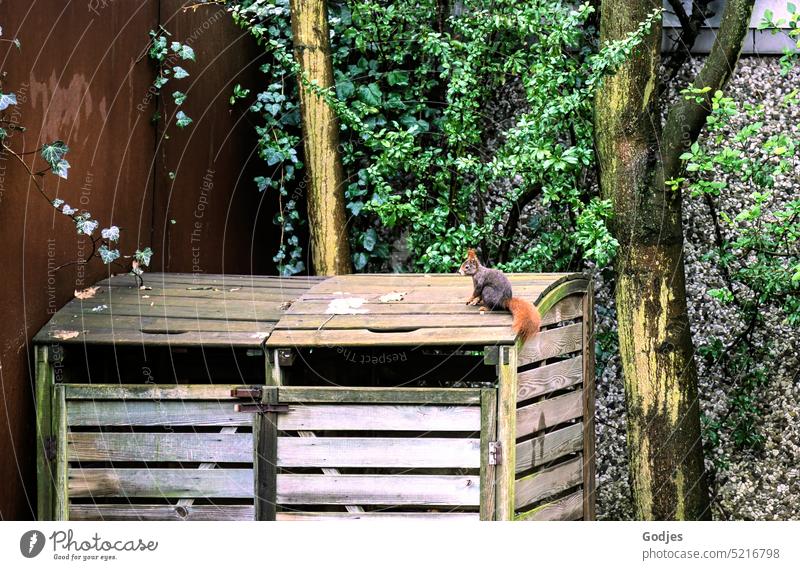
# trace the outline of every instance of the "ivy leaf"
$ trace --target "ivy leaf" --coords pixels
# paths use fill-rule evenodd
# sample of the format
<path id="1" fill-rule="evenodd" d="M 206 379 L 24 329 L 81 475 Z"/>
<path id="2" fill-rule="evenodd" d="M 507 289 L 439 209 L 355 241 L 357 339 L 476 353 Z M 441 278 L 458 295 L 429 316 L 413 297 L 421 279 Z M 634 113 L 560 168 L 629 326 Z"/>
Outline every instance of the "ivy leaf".
<path id="1" fill-rule="evenodd" d="M 5 94 L 0 91 L 0 111 L 7 109 L 11 105 L 17 105 L 16 95 L 12 93 Z"/>
<path id="2" fill-rule="evenodd" d="M 186 98 L 186 94 L 180 91 L 176 91 L 172 94 L 175 104 L 179 106 L 184 102 Z"/>
<path id="3" fill-rule="evenodd" d="M 162 75 L 158 75 L 160 76 L 157 76 L 153 83 L 154 88 L 159 89 L 160 89 L 168 82 L 168 78 Z"/>
<path id="4" fill-rule="evenodd" d="M 69 149 L 67 145 L 62 140 L 57 140 L 51 143 L 43 145 L 40 152 L 42 158 L 50 165 L 52 169 L 55 169 L 58 164 L 65 156 Z"/>
<path id="5" fill-rule="evenodd" d="M 120 252 L 116 249 L 110 249 L 104 244 L 98 248 L 98 252 L 104 264 L 109 264 L 111 263 L 120 257 Z"/>
<path id="6" fill-rule="evenodd" d="M 61 159 L 53 166 L 51 168 L 52 173 L 61 178 L 66 179 L 68 178 L 68 170 L 70 166 L 69 162 L 65 159 Z"/>
<path id="7" fill-rule="evenodd" d="M 377 242 L 377 234 L 374 229 L 370 228 L 364 233 L 362 242 L 364 247 L 367 251 L 372 252 Z"/>
<path id="8" fill-rule="evenodd" d="M 353 83 L 347 79 L 336 84 L 336 89 L 337 97 L 341 100 L 345 100 L 351 97 L 355 91 L 355 87 Z"/>
<path id="9" fill-rule="evenodd" d="M 173 75 L 175 79 L 182 79 L 189 76 L 189 73 L 183 68 L 179 66 L 174 66 L 173 69 Z"/>
<path id="10" fill-rule="evenodd" d="M 390 71 L 387 75 L 387 81 L 390 86 L 400 85 L 401 86 L 408 85 L 408 73 L 404 71 Z"/>
<path id="11" fill-rule="evenodd" d="M 193 122 L 191 118 L 186 115 L 183 111 L 178 111 L 176 114 L 176 125 L 180 128 L 184 128 Z"/>
<path id="12" fill-rule="evenodd" d="M 361 99 L 366 103 L 373 106 L 379 106 L 381 102 L 382 93 L 379 87 L 376 83 L 370 83 L 369 85 L 360 87 L 358 91 Z"/>
<path id="13" fill-rule="evenodd" d="M 363 269 L 366 265 L 368 261 L 368 256 L 363 252 L 359 252 L 355 254 L 354 253 L 353 258 L 354 267 L 357 271 Z"/>
<path id="14" fill-rule="evenodd" d="M 134 255 L 134 259 L 142 265 L 149 266 L 151 258 L 153 254 L 152 249 L 148 247 L 143 250 L 139 250 L 137 249 Z"/>
<path id="15" fill-rule="evenodd" d="M 181 59 L 186 60 L 195 60 L 195 55 L 193 49 L 189 45 L 183 44 L 179 42 L 172 42 L 171 47 L 172 51 L 176 53 Z"/>
<path id="16" fill-rule="evenodd" d="M 3 139 L 7 138 L 8 134 L 6 130 L 2 128 L 0 128 L 0 141 L 5 140 Z"/>

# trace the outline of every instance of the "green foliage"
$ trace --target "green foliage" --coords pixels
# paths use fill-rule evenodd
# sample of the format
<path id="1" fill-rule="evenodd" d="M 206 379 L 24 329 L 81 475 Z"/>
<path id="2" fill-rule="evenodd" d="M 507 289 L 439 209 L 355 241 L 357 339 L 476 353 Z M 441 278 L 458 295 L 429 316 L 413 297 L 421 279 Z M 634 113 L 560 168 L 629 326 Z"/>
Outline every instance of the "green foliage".
<path id="1" fill-rule="evenodd" d="M 789 2 L 786 7 L 789 14 L 788 19 L 784 18 L 776 19 L 774 13 L 768 9 L 764 11 L 762 18 L 758 25 L 758 30 L 769 30 L 774 35 L 779 34 L 783 34 L 794 42 L 794 48 L 786 47 L 781 62 L 782 72 L 785 76 L 796 62 L 800 54 L 800 11 L 794 3 Z"/>
<path id="2" fill-rule="evenodd" d="M 606 227 L 611 205 L 598 199 L 589 182 L 594 159 L 591 114 L 593 93 L 603 74 L 623 60 L 659 14 L 655 14 L 627 39 L 604 47 L 599 53 L 594 47 L 594 30 L 588 24 L 593 8 L 554 0 L 521 3 L 509 0 L 464 2 L 462 11 L 452 10 L 442 30 L 437 17 L 440 1 L 392 1 L 328 2 L 335 89 L 328 92 L 308 82 L 292 57 L 289 5 L 286 0 L 245 0 L 227 3 L 236 21 L 250 32 L 267 51 L 268 59 L 261 69 L 268 79 L 250 107 L 259 117 L 260 155 L 270 170 L 256 179 L 259 190 L 276 192 L 281 207 L 275 221 L 282 227 L 282 243 L 274 259 L 284 275 L 304 271 L 299 233 L 304 218 L 298 197 L 291 195 L 303 163 L 296 157 L 302 143 L 297 110 L 297 78 L 309 90 L 327 99 L 341 120 L 341 152 L 348 184 L 345 190 L 354 268 L 385 269 L 392 253 L 389 243 L 402 237 L 411 256 L 406 270 L 451 271 L 459 264 L 467 246 L 480 246 L 484 261 L 508 270 L 558 270 L 578 267 L 583 256 L 605 265 L 613 256 L 617 245 Z M 520 247 L 512 241 L 518 228 L 502 231 L 519 204 L 530 203 L 534 197 L 543 208 L 526 222 L 533 241 Z M 487 104 L 498 101 L 511 92 L 521 93 L 525 108 L 502 124 L 487 113 Z"/>
<path id="3" fill-rule="evenodd" d="M 156 62 L 158 66 L 158 73 L 153 82 L 152 88 L 156 94 L 160 94 L 162 89 L 171 79 L 178 80 L 189 77 L 189 73 L 182 66 L 177 65 L 177 61 L 195 61 L 195 54 L 190 45 L 175 41 L 169 42 L 170 33 L 162 25 L 156 30 L 149 30 L 150 41 L 148 53 L 150 59 Z M 193 121 L 183 110 L 175 113 L 175 125 L 183 129 Z M 177 108 L 185 102 L 186 94 L 179 90 L 172 92 L 173 102 Z M 153 119 L 158 120 L 160 113 Z"/>

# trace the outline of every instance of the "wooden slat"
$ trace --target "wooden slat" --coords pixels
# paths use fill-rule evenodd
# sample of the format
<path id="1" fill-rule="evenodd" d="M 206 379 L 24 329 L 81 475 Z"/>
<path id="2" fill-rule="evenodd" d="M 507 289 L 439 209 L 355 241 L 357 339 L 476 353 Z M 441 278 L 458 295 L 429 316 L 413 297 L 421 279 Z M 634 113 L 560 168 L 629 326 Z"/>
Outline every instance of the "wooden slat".
<path id="1" fill-rule="evenodd" d="M 252 424 L 253 414 L 234 412 L 234 403 L 230 400 L 211 401 L 169 400 L 158 402 L 143 400 L 118 401 L 110 400 L 72 400 L 67 407 L 67 416 L 69 425 L 74 426 L 207 426 L 246 426 Z"/>
<path id="2" fill-rule="evenodd" d="M 479 478 L 475 476 L 431 475 L 341 475 L 337 476 L 317 475 L 279 474 L 277 484 L 278 491 L 277 504 L 386 505 L 464 506 L 479 506 Z"/>
<path id="3" fill-rule="evenodd" d="M 309 438 L 287 437 L 278 437 L 277 464 L 282 467 L 390 468 L 469 468 L 476 469 L 480 467 L 480 440 L 464 438 L 341 438 L 319 437 Z"/>
<path id="4" fill-rule="evenodd" d="M 595 348 L 593 282 L 590 282 L 584 301 L 585 325 L 583 332 L 583 358 L 584 362 L 583 379 L 583 387 L 584 399 L 583 403 L 584 431 L 584 444 L 583 455 L 585 459 L 583 469 L 584 480 L 583 515 L 586 520 L 595 520 L 595 362 Z"/>
<path id="5" fill-rule="evenodd" d="M 431 346 L 454 345 L 473 345 L 503 343 L 514 343 L 516 336 L 510 326 L 500 327 L 485 326 L 485 327 L 421 328 L 405 332 L 375 332 L 364 329 L 342 330 L 283 330 L 276 327 L 267 341 L 267 346 L 276 347 L 360 346 L 391 346 L 426 345 Z"/>
<path id="6" fill-rule="evenodd" d="M 380 520 L 437 521 L 447 522 L 456 521 L 476 521 L 480 519 L 477 513 L 466 512 L 390 512 L 373 511 L 373 512 L 350 513 L 344 512 L 278 512 L 277 521 L 329 521 Z"/>
<path id="7" fill-rule="evenodd" d="M 481 313 L 476 310 L 471 313 L 449 315 L 444 322 L 441 315 L 408 313 L 394 314 L 379 313 L 330 315 L 322 313 L 313 315 L 305 314 L 286 314 L 280 319 L 279 329 L 317 329 L 321 327 L 327 330 L 334 329 L 391 329 L 399 327 L 416 328 L 471 327 L 498 326 L 511 326 L 512 319 L 509 312 L 489 312 Z"/>
<path id="8" fill-rule="evenodd" d="M 578 491 L 565 497 L 521 514 L 517 516 L 515 520 L 524 521 L 555 521 L 559 520 L 563 521 L 580 520 L 583 516 L 583 495 L 582 491 Z"/>
<path id="9" fill-rule="evenodd" d="M 583 458 L 579 456 L 557 465 L 537 472 L 522 478 L 516 481 L 515 508 L 518 510 L 581 484 L 582 480 L 582 472 Z"/>
<path id="10" fill-rule="evenodd" d="M 114 521 L 242 521 L 254 519 L 254 507 L 250 505 L 193 505 L 189 507 L 181 507 L 174 505 L 150 505 L 128 504 L 121 505 L 105 504 L 73 504 L 69 507 L 69 519 L 76 521 L 93 521 L 97 520 Z"/>
<path id="11" fill-rule="evenodd" d="M 225 463 L 236 462 L 248 463 L 253 461 L 252 433 L 111 433 L 79 432 L 67 434 L 67 449 L 69 461 L 137 461 L 160 462 L 168 461 Z"/>
<path id="12" fill-rule="evenodd" d="M 37 346 L 35 350 L 36 360 L 35 410 L 36 434 L 37 505 L 37 518 L 41 521 L 53 520 L 54 494 L 54 478 L 51 469 L 51 464 L 46 457 L 46 447 L 47 439 L 53 434 L 52 417 L 52 390 L 54 381 L 53 370 L 48 358 L 52 349 L 47 346 Z"/>
<path id="13" fill-rule="evenodd" d="M 520 402 L 558 390 L 564 389 L 582 383 L 583 359 L 581 355 L 569 359 L 518 373 L 519 380 L 517 400 Z"/>
<path id="14" fill-rule="evenodd" d="M 516 412 L 517 376 L 517 346 L 512 346 L 500 347 L 500 363 L 498 367 L 498 386 L 497 439 L 501 447 L 501 460 L 496 467 L 496 519 L 503 521 L 512 519 L 514 514 L 515 470 Z"/>
<path id="15" fill-rule="evenodd" d="M 497 391 L 492 388 L 486 388 L 481 390 L 481 428 L 480 433 L 481 439 L 480 496 L 480 520 L 495 520 L 496 516 L 496 462 L 489 463 L 490 451 L 490 443 L 496 442 L 497 420 Z"/>
<path id="16" fill-rule="evenodd" d="M 583 423 L 577 423 L 545 435 L 534 438 L 516 445 L 516 472 L 519 473 L 557 459 L 567 454 L 582 450 L 583 442 Z"/>
<path id="17" fill-rule="evenodd" d="M 254 423 L 253 430 L 254 476 L 254 489 L 257 520 L 275 520 L 277 499 L 276 498 L 277 472 L 277 441 L 278 437 L 277 414 L 273 412 L 257 414 Z M 262 391 L 261 403 L 268 405 L 274 405 L 278 403 L 278 386 L 265 386 Z"/>
<path id="18" fill-rule="evenodd" d="M 480 404 L 480 389 L 466 388 L 453 388 L 447 389 L 429 388 L 361 388 L 315 387 L 280 387 L 279 392 L 279 402 L 284 403 L 331 403 L 335 402 L 350 403 L 422 404 Z"/>
<path id="19" fill-rule="evenodd" d="M 67 450 L 67 437 L 66 404 L 64 389 L 63 385 L 57 384 L 53 388 L 53 433 L 55 437 L 55 455 L 54 468 L 55 490 L 54 496 L 55 502 L 53 516 L 54 520 L 68 520 L 68 506 L 69 502 L 67 480 L 68 473 Z"/>
<path id="20" fill-rule="evenodd" d="M 581 318 L 583 314 L 582 295 L 573 294 L 559 301 L 546 313 L 542 317 L 541 326 L 548 326 L 559 322 Z"/>
<path id="21" fill-rule="evenodd" d="M 577 323 L 557 328 L 546 330 L 537 334 L 521 348 L 519 358 L 519 365 L 534 363 L 545 359 L 558 357 L 570 353 L 580 351 L 582 347 L 582 323 Z"/>
<path id="22" fill-rule="evenodd" d="M 216 469 L 206 470 L 170 468 L 166 469 L 144 468 L 140 469 L 122 468 L 70 468 L 69 473 L 69 492 L 71 497 L 148 497 L 171 498 L 253 498 L 253 469 Z"/>
<path id="23" fill-rule="evenodd" d="M 364 314 L 375 316 L 379 315 L 390 316 L 396 316 L 399 320 L 411 315 L 424 316 L 429 315 L 451 315 L 472 317 L 477 320 L 478 324 L 483 323 L 483 318 L 492 315 L 491 311 L 481 316 L 479 308 L 467 305 L 461 302 L 455 303 L 412 303 L 408 302 L 396 303 L 387 303 L 373 302 L 368 298 L 365 303 L 359 308 L 368 311 Z M 293 304 L 289 309 L 285 311 L 284 315 L 305 316 L 313 316 L 325 314 L 329 306 L 329 301 L 315 301 L 305 300 Z M 495 315 L 500 315 L 510 320 L 510 315 L 506 312 L 496 312 Z M 442 321 L 442 326 L 446 326 L 447 322 L 444 317 L 440 317 Z M 278 328 L 283 328 L 281 323 Z"/>
<path id="24" fill-rule="evenodd" d="M 154 316 L 121 316 L 117 314 L 87 314 L 65 315 L 58 320 L 51 321 L 46 330 L 86 330 L 91 332 L 100 330 L 107 334 L 123 330 L 140 332 L 157 331 L 220 332 L 248 333 L 263 332 L 270 332 L 275 324 L 274 320 L 266 321 L 218 319 L 208 319 Z"/>
<path id="25" fill-rule="evenodd" d="M 64 340 L 58 332 L 48 331 L 42 331 L 41 336 L 37 342 L 60 342 L 66 344 L 87 344 L 129 346 L 140 347 L 144 345 L 195 348 L 200 347 L 213 348 L 222 347 L 245 348 L 260 348 L 264 340 L 268 335 L 269 331 L 260 331 L 256 333 L 232 332 L 183 332 L 179 334 L 166 334 L 144 333 L 138 331 L 86 330 L 81 329 L 76 337 Z"/>
<path id="26" fill-rule="evenodd" d="M 290 406 L 289 412 L 278 414 L 278 428 L 285 431 L 306 430 L 374 430 L 407 431 L 478 431 L 480 427 L 480 409 L 476 406 L 450 405 L 392 405 L 370 404 L 299 404 Z"/>
<path id="27" fill-rule="evenodd" d="M 65 386 L 67 400 L 118 400 L 122 399 L 131 400 L 152 400 L 156 402 L 163 400 L 235 400 L 231 395 L 231 389 L 245 387 L 241 385 L 225 384 L 206 385 L 202 384 L 67 384 Z"/>
<path id="28" fill-rule="evenodd" d="M 570 420 L 581 417 L 583 413 L 583 393 L 581 389 L 564 395 L 548 399 L 522 407 L 517 409 L 517 439 Z"/>

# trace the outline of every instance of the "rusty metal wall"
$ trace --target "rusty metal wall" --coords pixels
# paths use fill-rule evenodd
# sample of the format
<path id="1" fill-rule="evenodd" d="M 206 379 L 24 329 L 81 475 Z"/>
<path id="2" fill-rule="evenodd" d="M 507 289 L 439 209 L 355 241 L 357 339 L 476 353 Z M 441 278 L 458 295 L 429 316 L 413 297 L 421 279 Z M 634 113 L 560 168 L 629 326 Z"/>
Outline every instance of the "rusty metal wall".
<path id="1" fill-rule="evenodd" d="M 270 273 L 273 209 L 256 190 L 252 181 L 257 164 L 255 135 L 242 104 L 232 108 L 227 101 L 236 81 L 253 87 L 261 81 L 258 65 L 259 48 L 219 8 L 207 7 L 185 12 L 176 0 L 85 0 L 64 2 L 9 0 L 0 2 L 0 24 L 5 39 L 20 38 L 21 51 L 4 41 L 0 46 L 0 69 L 7 72 L 5 91 L 16 91 L 20 104 L 7 110 L 28 130 L 13 140 L 14 149 L 27 150 L 60 137 L 69 145 L 70 177 L 66 181 L 45 177 L 47 192 L 89 210 L 102 223 L 123 227 L 123 252 L 150 245 L 155 250 L 154 269 L 209 272 Z M 89 285 L 108 272 L 100 262 L 53 271 L 60 264 L 83 257 L 88 244 L 77 237 L 71 220 L 56 213 L 33 189 L 21 166 L 6 156 L 0 158 L 0 238 L 4 284 L 0 298 L 0 456 L 0 519 L 31 519 L 35 510 L 35 426 L 31 337 L 78 289 Z M 148 32 L 162 22 L 175 39 L 192 44 L 197 60 L 184 65 L 191 75 L 179 85 L 188 96 L 185 109 L 195 122 L 184 131 L 164 122 L 150 123 L 159 102 L 149 91 L 156 68 L 147 58 L 139 59 L 148 42 Z"/>

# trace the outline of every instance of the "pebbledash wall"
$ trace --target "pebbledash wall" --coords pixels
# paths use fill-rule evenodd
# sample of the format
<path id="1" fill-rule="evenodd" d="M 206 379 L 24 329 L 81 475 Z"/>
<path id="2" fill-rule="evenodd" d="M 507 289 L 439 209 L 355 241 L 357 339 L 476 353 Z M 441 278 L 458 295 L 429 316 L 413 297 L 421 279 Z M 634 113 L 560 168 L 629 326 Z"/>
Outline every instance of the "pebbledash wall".
<path id="1" fill-rule="evenodd" d="M 70 176 L 66 182 L 47 177 L 47 192 L 90 211 L 102 223 L 121 226 L 123 252 L 150 245 L 155 252 L 153 269 L 190 272 L 269 273 L 272 255 L 251 256 L 251 245 L 274 243 L 271 203 L 264 203 L 252 180 L 258 161 L 255 131 L 246 119 L 246 105 L 230 107 L 228 99 L 235 83 L 254 85 L 261 81 L 259 49 L 245 31 L 234 26 L 229 15 L 216 6 L 183 12 L 179 0 L 131 2 L 96 0 L 51 4 L 12 0 L 3 3 L 0 19 L 4 38 L 19 38 L 22 50 L 2 42 L 0 69 L 8 73 L 3 90 L 17 93 L 19 105 L 9 108 L 14 121 L 28 129 L 14 140 L 14 148 L 27 150 L 59 138 L 69 145 Z M 86 287 L 108 272 L 99 262 L 54 271 L 59 265 L 87 254 L 91 244 L 77 238 L 72 222 L 58 214 L 35 193 L 21 167 L 6 156 L 0 156 L 0 243 L 4 245 L 0 346 L 0 519 L 29 519 L 35 515 L 35 433 L 31 336 L 81 288 Z M 161 24 L 196 51 L 196 61 L 183 65 L 191 75 L 179 86 L 188 96 L 183 108 L 194 121 L 185 131 L 169 126 L 166 134 L 150 121 L 159 103 L 150 89 L 156 70 L 148 57 L 140 58 L 149 40 L 147 32 Z"/>

